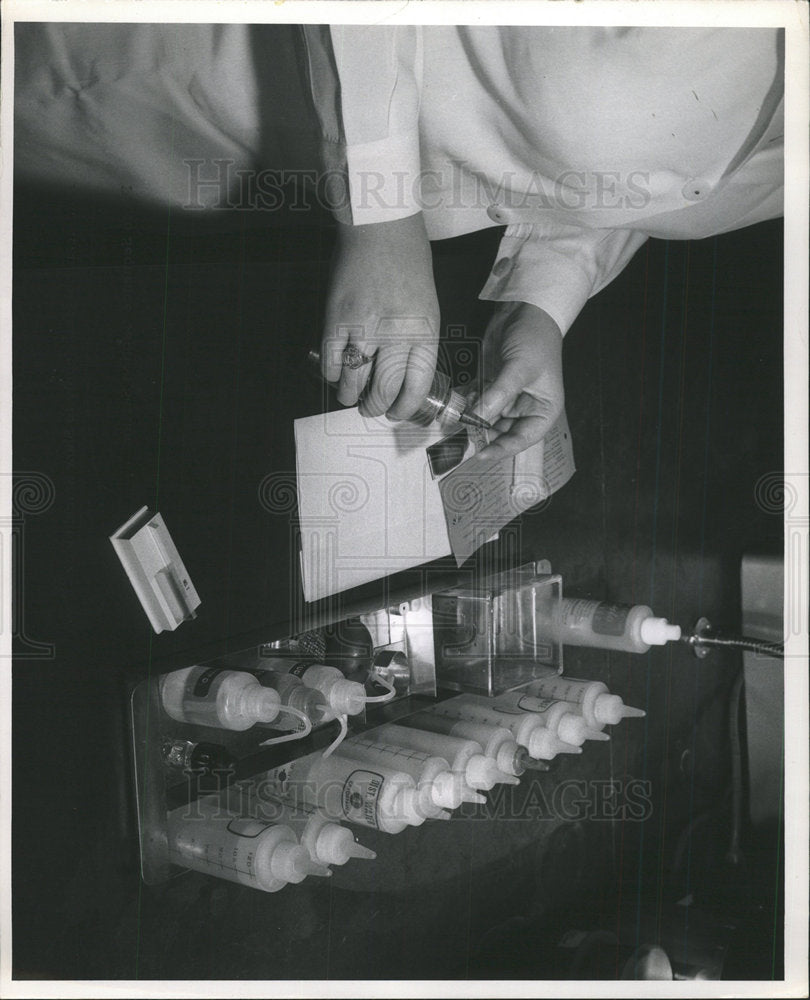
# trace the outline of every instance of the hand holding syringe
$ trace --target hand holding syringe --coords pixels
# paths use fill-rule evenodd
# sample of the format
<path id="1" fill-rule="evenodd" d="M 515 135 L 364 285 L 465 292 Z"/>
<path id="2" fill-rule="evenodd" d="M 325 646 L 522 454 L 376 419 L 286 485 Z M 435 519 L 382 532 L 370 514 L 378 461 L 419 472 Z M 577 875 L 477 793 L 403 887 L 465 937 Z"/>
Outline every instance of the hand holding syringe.
<path id="1" fill-rule="evenodd" d="M 451 421 L 488 430 L 493 429 L 489 423 L 478 415 L 468 412 L 469 402 L 462 393 L 453 388 L 450 377 L 436 369 L 430 389 L 419 409 L 407 420 L 418 425 L 426 425 L 436 420 L 447 422 Z M 343 351 L 343 364 L 350 369 L 373 363 L 373 359 L 350 346 Z M 308 363 L 320 376 L 321 368 L 321 357 L 318 351 L 310 350 L 307 356 Z M 324 379 L 325 383 L 330 386 L 337 385 Z"/>

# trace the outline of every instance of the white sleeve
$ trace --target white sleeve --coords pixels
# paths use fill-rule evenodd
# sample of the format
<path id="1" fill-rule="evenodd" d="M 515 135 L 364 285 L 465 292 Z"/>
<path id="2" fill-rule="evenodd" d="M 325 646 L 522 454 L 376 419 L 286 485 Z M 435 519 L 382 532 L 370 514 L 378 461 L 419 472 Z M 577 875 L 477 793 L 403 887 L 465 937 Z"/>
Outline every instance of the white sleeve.
<path id="1" fill-rule="evenodd" d="M 421 210 L 417 198 L 420 166 L 418 120 L 421 72 L 421 29 L 415 26 L 304 26 L 303 30 L 310 87 L 323 138 L 323 157 L 326 174 L 323 189 L 339 221 L 355 225 L 388 221 L 411 216 Z"/>
<path id="2" fill-rule="evenodd" d="M 479 298 L 497 301 L 525 301 L 542 309 L 554 319 L 563 334 L 567 332 L 588 299 L 608 284 L 620 273 L 647 238 L 645 234 L 629 229 L 600 230 L 555 223 L 521 224 L 508 226 L 501 242 L 495 264 Z"/>

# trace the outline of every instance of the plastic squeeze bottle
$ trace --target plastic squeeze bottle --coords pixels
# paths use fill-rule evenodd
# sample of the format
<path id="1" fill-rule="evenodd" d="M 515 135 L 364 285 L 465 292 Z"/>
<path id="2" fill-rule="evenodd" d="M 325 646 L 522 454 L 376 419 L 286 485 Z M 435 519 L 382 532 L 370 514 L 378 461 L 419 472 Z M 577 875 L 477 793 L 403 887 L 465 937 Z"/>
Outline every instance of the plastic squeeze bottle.
<path id="1" fill-rule="evenodd" d="M 464 801 L 484 803 L 486 799 L 469 788 L 461 774 L 452 771 L 446 759 L 420 751 L 401 747 L 388 742 L 385 735 L 372 733 L 364 737 L 355 737 L 342 744 L 337 753 L 373 764 L 381 763 L 385 766 L 408 774 L 414 778 L 419 794 L 419 808 L 427 818 L 437 818 L 443 815 L 444 811 L 457 809 Z"/>
<path id="2" fill-rule="evenodd" d="M 588 739 L 605 741 L 610 737 L 601 731 L 601 728 L 590 729 L 585 720 L 578 712 L 571 712 L 572 707 L 568 702 L 541 698 L 519 691 L 509 691 L 491 700 L 500 705 L 534 713 L 558 739 L 575 746 L 581 746 Z"/>
<path id="3" fill-rule="evenodd" d="M 292 829 L 287 825 L 260 821 L 225 812 L 217 801 L 202 799 L 190 806 L 186 805 L 168 814 L 169 853 L 173 863 L 211 875 L 268 892 L 276 892 L 289 883 L 299 883 L 308 875 L 327 876 L 331 874 L 328 869 L 312 860 L 307 849 L 300 845 Z"/>
<path id="4" fill-rule="evenodd" d="M 295 708 L 304 713 L 309 719 L 312 725 L 316 726 L 331 718 L 331 711 L 324 712 L 328 707 L 327 701 L 319 691 L 304 684 L 300 677 L 291 673 L 284 674 L 268 670 L 263 670 L 257 674 L 259 682 L 263 687 L 271 688 L 279 693 L 281 704 Z M 275 726 L 281 730 L 298 730 L 302 724 L 290 716 L 289 720 L 279 719 Z"/>
<path id="5" fill-rule="evenodd" d="M 501 726 L 509 730 L 518 744 L 526 748 L 531 757 L 540 760 L 551 760 L 560 753 L 579 754 L 582 749 L 559 740 L 542 722 L 540 718 L 533 714 L 524 712 L 518 709 L 495 705 L 494 699 L 485 698 L 481 703 L 476 696 L 463 695 L 437 704 L 432 709 L 436 714 L 453 719 Z"/>
<path id="6" fill-rule="evenodd" d="M 419 809 L 419 795 L 413 778 L 408 774 L 378 765 L 370 766 L 362 761 L 336 754 L 326 757 L 318 753 L 302 757 L 267 772 L 266 778 L 277 796 L 296 805 L 302 802 L 317 808 L 333 821 L 345 820 L 393 834 L 402 831 L 408 825 L 420 825 L 426 819 Z"/>
<path id="7" fill-rule="evenodd" d="M 372 860 L 377 857 L 374 851 L 356 842 L 350 830 L 331 819 L 313 807 L 302 803 L 294 806 L 278 798 L 262 795 L 257 807 L 258 817 L 271 818 L 291 828 L 307 851 L 314 862 L 321 865 L 343 865 L 353 858 Z"/>
<path id="8" fill-rule="evenodd" d="M 670 641 L 678 641 L 681 636 L 680 626 L 670 624 L 666 618 L 655 617 L 651 608 L 640 604 L 634 606 L 574 598 L 562 598 L 555 621 L 560 641 L 566 645 L 595 647 L 613 650 L 641 653 L 647 652 L 653 645 L 663 645 Z"/>
<path id="9" fill-rule="evenodd" d="M 499 770 L 508 775 L 518 777 L 534 764 L 525 747 L 520 747 L 509 731 L 503 727 L 452 719 L 437 715 L 428 710 L 409 717 L 403 721 L 409 727 L 425 730 L 479 743 L 485 756 L 494 760 Z"/>
<path id="10" fill-rule="evenodd" d="M 391 690 L 387 694 L 379 696 L 368 696 L 363 684 L 358 681 L 350 680 L 336 667 L 281 659 L 268 658 L 262 665 L 267 670 L 282 674 L 292 674 L 299 677 L 306 686 L 320 692 L 329 710 L 323 713 L 321 721 L 327 721 L 343 715 L 357 715 L 363 711 L 367 703 L 384 702 L 393 697 L 395 692 Z"/>
<path id="11" fill-rule="evenodd" d="M 589 728 L 593 729 L 616 724 L 624 718 L 643 717 L 647 714 L 644 710 L 625 705 L 621 697 L 610 693 L 606 685 L 601 682 L 567 677 L 563 675 L 554 675 L 531 682 L 526 688 L 533 696 L 569 702 L 577 707 Z"/>
<path id="12" fill-rule="evenodd" d="M 461 775 L 469 787 L 476 790 L 490 790 L 497 783 L 516 784 L 517 780 L 511 775 L 501 770 L 494 760 L 484 755 L 482 745 L 474 741 L 389 723 L 376 731 L 381 737 L 398 746 L 426 753 L 439 755 L 448 761 L 451 770 Z"/>
<path id="13" fill-rule="evenodd" d="M 164 710 L 177 721 L 239 731 L 247 730 L 257 723 L 273 723 L 282 708 L 278 692 L 262 686 L 252 673 L 200 666 L 193 666 L 164 675 L 160 681 L 160 694 Z"/>

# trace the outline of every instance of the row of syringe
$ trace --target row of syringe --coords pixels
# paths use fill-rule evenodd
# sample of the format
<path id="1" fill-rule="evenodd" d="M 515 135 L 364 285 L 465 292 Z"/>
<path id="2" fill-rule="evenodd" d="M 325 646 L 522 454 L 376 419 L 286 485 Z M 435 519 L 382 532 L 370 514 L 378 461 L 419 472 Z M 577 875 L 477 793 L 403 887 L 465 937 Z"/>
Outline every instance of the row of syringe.
<path id="1" fill-rule="evenodd" d="M 375 853 L 356 843 L 343 821 L 393 834 L 431 819 L 447 819 L 464 801 L 484 802 L 482 794 L 499 783 L 516 784 L 527 767 L 540 766 L 560 752 L 579 753 L 586 739 L 607 740 L 603 727 L 645 712 L 625 706 L 604 684 L 552 675 L 496 698 L 465 695 L 449 699 L 405 720 L 407 725 L 390 724 L 344 741 L 332 755 L 309 754 L 230 790 L 224 802 L 215 795 L 169 814 L 169 848 L 174 863 L 270 892 L 303 880 L 308 875 L 330 875 L 329 865 L 343 865 L 352 857 L 374 859 Z"/>

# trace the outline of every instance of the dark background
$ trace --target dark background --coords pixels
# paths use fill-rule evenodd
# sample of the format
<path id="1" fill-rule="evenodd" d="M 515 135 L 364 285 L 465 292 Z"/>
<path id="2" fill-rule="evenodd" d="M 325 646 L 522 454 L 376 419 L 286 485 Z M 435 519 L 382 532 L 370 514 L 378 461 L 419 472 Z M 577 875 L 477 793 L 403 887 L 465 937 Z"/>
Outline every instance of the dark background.
<path id="1" fill-rule="evenodd" d="M 331 220 L 321 210 L 192 214 L 30 185 L 20 178 L 14 205 L 14 432 L 17 656 L 13 684 L 13 974 L 24 979 L 361 979 L 614 977 L 629 948 L 661 939 L 688 964 L 708 940 L 727 943 L 726 978 L 781 977 L 781 832 L 746 830 L 743 864 L 729 867 L 729 696 L 741 661 L 729 652 L 700 662 L 683 646 L 638 655 L 566 650 L 565 673 L 601 679 L 648 716 L 614 727 L 612 739 L 521 783 L 508 816 L 488 816 L 485 806 L 393 837 L 360 835 L 380 856 L 270 896 L 191 873 L 154 888 L 140 883 L 126 708 L 132 685 L 167 668 L 281 636 L 307 621 L 294 566 L 294 510 L 267 506 L 267 477 L 294 473 L 292 421 L 329 403 L 302 367 L 306 348 L 317 345 L 333 235 Z M 688 629 L 701 614 L 730 631 L 740 628 L 739 569 L 742 553 L 782 553 L 782 516 L 756 503 L 755 486 L 782 463 L 782 226 L 775 222 L 693 244 L 649 241 L 616 282 L 589 303 L 564 341 L 567 405 L 578 469 L 572 481 L 479 557 L 478 567 L 546 557 L 572 594 L 645 604 Z M 161 510 L 203 601 L 198 618 L 174 632 L 153 636 L 107 538 L 143 503 Z M 492 231 L 433 245 L 444 327 L 480 338 L 490 306 L 475 299 L 493 258 L 499 233 Z M 651 806 L 641 822 L 608 814 L 587 820 L 551 818 L 539 807 L 565 779 L 649 783 Z M 338 619 L 357 597 L 383 607 L 394 593 L 433 589 L 454 567 L 447 561 L 350 594 L 328 612 Z M 565 931 L 603 932 L 580 971 L 561 939 Z M 47 484 L 38 500 L 24 483 Z"/>

